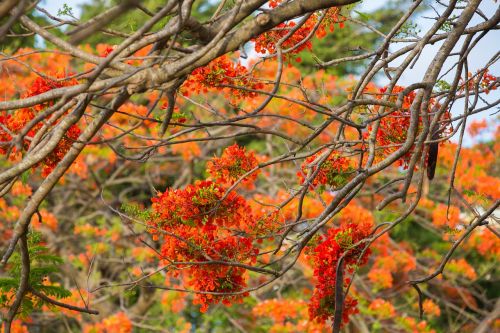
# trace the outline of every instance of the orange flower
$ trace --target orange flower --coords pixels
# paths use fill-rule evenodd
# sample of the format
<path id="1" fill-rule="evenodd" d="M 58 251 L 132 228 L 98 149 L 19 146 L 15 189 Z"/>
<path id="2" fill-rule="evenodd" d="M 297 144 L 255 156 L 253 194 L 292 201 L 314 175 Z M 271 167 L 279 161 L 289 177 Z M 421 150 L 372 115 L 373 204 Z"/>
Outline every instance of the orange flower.
<path id="1" fill-rule="evenodd" d="M 469 124 L 468 133 L 472 136 L 476 136 L 482 132 L 483 130 L 487 128 L 487 124 L 486 119 L 481 119 L 483 120 L 476 120 L 472 121 L 470 125 Z"/>
<path id="2" fill-rule="evenodd" d="M 30 108 L 26 108 L 17 110 L 12 114 L 4 115 L 0 115 L 0 147 L 0 154 L 7 154 L 9 151 L 8 145 L 12 144 L 13 135 L 17 134 L 22 131 L 29 122 L 34 119 L 36 115 L 46 108 L 54 104 L 54 100 L 45 103 L 36 105 Z M 42 177 L 48 176 L 66 154 L 69 150 L 73 143 L 79 136 L 81 132 L 80 128 L 76 125 L 71 125 L 64 136 L 57 145 L 41 162 L 33 167 L 42 166 Z M 66 79 L 66 74 L 62 73 L 55 73 L 56 79 L 41 77 L 37 77 L 23 97 L 30 97 L 38 95 L 54 89 L 75 85 L 79 83 L 74 79 Z M 22 144 L 22 149 L 27 150 L 31 142 L 28 138 L 34 137 L 39 130 L 43 127 L 42 123 L 38 121 L 27 134 L 26 138 Z M 16 147 L 13 147 L 9 157 L 13 158 L 18 151 Z"/>
<path id="3" fill-rule="evenodd" d="M 283 50 L 292 49 L 285 55 L 290 61 L 291 55 L 297 54 L 306 49 L 312 50 L 312 43 L 310 39 L 310 35 L 318 22 L 319 18 L 324 13 L 315 13 L 281 44 Z M 255 52 L 263 54 L 275 54 L 277 51 L 277 43 L 291 32 L 297 24 L 293 21 L 288 21 L 280 24 L 273 29 L 265 32 L 252 40 L 255 44 Z M 323 19 L 316 31 L 316 37 L 320 39 L 326 36 L 326 27 L 329 27 L 330 32 L 334 32 L 334 25 L 338 23 L 341 29 L 343 28 L 345 19 L 340 16 L 340 8 L 333 7 L 327 10 Z M 278 6 L 281 1 L 277 0 L 272 0 L 268 5 L 272 8 Z M 296 57 L 295 62 L 301 62 L 301 57 Z"/>
<path id="4" fill-rule="evenodd" d="M 14 196 L 31 196 L 32 194 L 32 189 L 30 186 L 19 181 L 15 182 L 11 190 L 10 194 Z"/>
<path id="5" fill-rule="evenodd" d="M 224 55 L 207 64 L 209 65 L 195 69 L 188 77 L 182 86 L 180 90 L 186 96 L 192 93 L 198 94 L 207 92 L 211 89 L 215 89 L 221 91 L 225 91 L 230 99 L 253 98 L 257 96 L 256 92 L 239 89 L 237 88 L 247 88 L 253 90 L 260 90 L 265 86 L 250 75 L 247 68 L 238 63 L 234 64 L 228 56 Z M 233 87 L 225 87 L 223 86 L 235 86 Z"/>
<path id="6" fill-rule="evenodd" d="M 325 160 L 323 152 L 318 152 L 305 160 L 301 167 L 301 171 L 297 173 L 301 183 L 305 182 L 311 176 L 316 173 L 315 179 L 310 180 L 312 187 L 323 185 L 328 185 L 335 189 L 343 187 L 353 175 L 353 169 L 351 166 L 351 161 L 347 158 L 342 156 L 336 152 L 331 153 Z M 319 162 L 323 160 L 323 162 L 319 167 L 319 171 L 317 171 Z"/>
<path id="7" fill-rule="evenodd" d="M 225 189 L 219 184 L 205 179 L 183 189 L 169 189 L 165 192 L 152 199 L 155 217 L 148 223 L 156 228 L 150 230 L 153 235 L 158 235 L 157 228 L 166 231 L 162 239 L 161 251 L 162 259 L 169 262 L 178 262 L 178 269 L 182 268 L 186 285 L 195 290 L 205 292 L 196 294 L 193 303 L 201 305 L 201 312 L 207 311 L 210 304 L 221 302 L 227 306 L 234 302 L 241 302 L 247 293 L 235 294 L 231 293 L 242 291 L 246 286 L 247 275 L 245 269 L 222 264 L 204 265 L 190 265 L 190 262 L 206 262 L 208 257 L 213 260 L 239 262 L 245 264 L 254 264 L 259 250 L 253 247 L 252 240 L 247 233 L 240 234 L 229 232 L 228 228 L 243 230 L 252 230 L 256 222 L 249 207 L 244 198 L 232 192 L 224 197 Z M 212 295 L 215 293 L 227 293 L 227 295 Z"/>
<path id="8" fill-rule="evenodd" d="M 375 268 L 373 268 L 369 271 L 368 276 L 369 280 L 374 284 L 377 289 L 384 289 L 391 288 L 393 284 L 393 278 L 391 272 L 387 269 Z"/>
<path id="9" fill-rule="evenodd" d="M 124 312 L 119 312 L 115 314 L 104 319 L 100 322 L 93 325 L 88 325 L 84 326 L 83 332 L 86 333 L 131 333 L 133 328 L 131 320 L 127 316 Z"/>
<path id="10" fill-rule="evenodd" d="M 172 312 L 177 314 L 179 313 L 185 308 L 186 304 L 185 296 L 182 293 L 167 291 L 163 293 L 161 299 L 161 304 L 163 309 L 168 312 Z"/>
<path id="11" fill-rule="evenodd" d="M 483 228 L 475 231 L 471 237 L 466 245 L 467 248 L 473 248 L 481 255 L 487 258 L 500 258 L 500 244 L 496 235 L 492 231 L 487 228 Z"/>
<path id="12" fill-rule="evenodd" d="M 384 319 L 392 317 L 395 315 L 395 309 L 393 305 L 389 302 L 379 298 L 373 300 L 369 306 L 368 309 L 373 312 L 376 316 L 382 319 Z"/>
<path id="13" fill-rule="evenodd" d="M 172 152 L 175 154 L 181 154 L 184 160 L 186 161 L 190 161 L 196 157 L 201 155 L 201 150 L 199 146 L 196 142 L 187 142 L 183 143 L 172 145 Z"/>
<path id="14" fill-rule="evenodd" d="M 430 299 L 425 299 L 423 303 L 423 309 L 424 313 L 431 316 L 435 316 L 437 317 L 441 315 L 440 307 Z"/>
<path id="15" fill-rule="evenodd" d="M 262 301 L 253 308 L 252 313 L 257 317 L 271 318 L 273 320 L 273 324 L 269 330 L 270 333 L 295 332 L 319 333 L 332 331 L 327 325 L 312 321 L 307 319 L 307 303 L 301 300 L 287 299 L 271 299 Z"/>
<path id="16" fill-rule="evenodd" d="M 364 221 L 355 221 L 343 220 L 339 228 L 331 228 L 310 253 L 314 267 L 314 276 L 317 281 L 309 305 L 309 314 L 311 320 L 315 319 L 319 322 L 324 322 L 334 316 L 334 306 L 335 292 L 337 281 L 337 268 L 340 258 L 344 258 L 342 269 L 351 270 L 355 267 L 365 265 L 371 252 L 362 244 L 356 245 L 362 240 L 366 238 L 369 234 L 373 225 L 369 223 L 360 223 Z M 342 314 L 342 323 L 345 324 L 349 322 L 350 315 L 357 313 L 357 300 L 351 297 L 347 297 L 344 302 L 344 310 Z M 341 284 L 349 284 L 348 279 L 344 279 Z"/>
<path id="17" fill-rule="evenodd" d="M 438 206 L 433 210 L 432 215 L 432 220 L 434 225 L 439 227 L 448 226 L 454 230 L 460 222 L 460 208 L 451 205 L 448 210 L 448 206 L 443 204 L 438 204 Z"/>
<path id="18" fill-rule="evenodd" d="M 25 324 L 24 322 L 19 319 L 14 319 L 16 320 L 12 321 L 10 333 L 29 333 L 28 328 Z M 3 323 L 0 327 L 0 333 L 4 332 L 4 328 Z"/>
<path id="19" fill-rule="evenodd" d="M 33 215 L 32 225 L 35 229 L 39 229 L 43 226 L 48 228 L 53 231 L 57 230 L 58 224 L 56 217 L 51 213 L 44 209 L 40 210 L 40 212 L 42 219 L 40 222 L 38 214 Z"/>
<path id="20" fill-rule="evenodd" d="M 407 139 L 408 135 L 408 130 L 410 126 L 410 108 L 416 96 L 415 91 L 410 91 L 403 99 L 401 109 L 396 110 L 380 119 L 379 125 L 375 134 L 377 144 L 379 148 L 377 152 L 377 158 L 383 158 L 397 151 L 404 143 Z M 399 94 L 403 92 L 405 88 L 401 86 L 394 86 L 392 91 L 387 91 L 387 87 L 381 88 L 378 94 L 376 94 L 376 98 L 380 100 L 384 99 L 389 94 L 388 101 L 396 104 Z M 407 153 L 397 160 L 398 165 L 408 168 L 411 157 L 414 151 L 413 146 Z M 365 134 L 365 138 L 369 138 L 370 132 L 374 132 L 374 127 L 369 124 L 368 130 Z M 379 106 L 375 106 L 372 115 L 377 116 L 381 111 Z M 436 103 L 433 99 L 431 98 L 428 113 Z M 418 132 L 422 130 L 423 120 L 420 116 Z M 442 129 L 447 132 L 451 132 L 451 125 L 449 124 Z M 442 120 L 449 119 L 449 112 L 445 112 Z M 385 109 L 384 112 L 390 111 Z"/>
<path id="21" fill-rule="evenodd" d="M 461 259 L 454 259 L 450 260 L 447 266 L 448 271 L 458 274 L 462 275 L 471 280 L 475 280 L 477 277 L 477 275 L 474 269 L 464 258 L 459 258 Z"/>
<path id="22" fill-rule="evenodd" d="M 402 327 L 406 329 L 407 332 L 418 333 L 436 333 L 436 331 L 428 327 L 428 325 L 426 321 L 422 321 L 418 322 L 414 318 L 408 317 L 404 316 L 406 317 L 402 317 L 399 321 Z"/>
<path id="23" fill-rule="evenodd" d="M 235 144 L 225 149 L 221 157 L 215 157 L 207 163 L 207 170 L 220 184 L 232 184 L 245 174 L 257 167 L 258 163 L 253 151 L 247 152 L 244 147 L 240 147 L 236 144 Z M 256 178 L 259 172 L 259 169 L 243 179 L 243 183 L 251 184 Z"/>

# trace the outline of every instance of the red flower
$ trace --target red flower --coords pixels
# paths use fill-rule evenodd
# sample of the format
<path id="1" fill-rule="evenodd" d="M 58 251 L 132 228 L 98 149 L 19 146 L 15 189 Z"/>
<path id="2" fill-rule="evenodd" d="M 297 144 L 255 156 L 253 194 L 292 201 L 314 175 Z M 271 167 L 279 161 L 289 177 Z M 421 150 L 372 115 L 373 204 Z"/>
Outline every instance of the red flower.
<path id="1" fill-rule="evenodd" d="M 378 158 L 383 158 L 398 150 L 404 143 L 408 136 L 408 130 L 410 126 L 410 117 L 411 115 L 410 108 L 416 96 L 415 92 L 411 91 L 404 97 L 401 109 L 399 109 L 380 119 L 380 123 L 376 135 L 376 142 L 379 149 L 377 153 Z M 412 147 L 409 151 L 398 160 L 398 164 L 406 169 L 408 166 L 415 148 Z M 395 86 L 390 94 L 388 101 L 395 103 L 398 98 L 398 94 L 402 92 L 406 88 L 399 86 Z M 380 93 L 375 97 L 380 100 L 384 98 L 385 95 L 389 94 L 386 87 L 380 89 Z M 442 126 L 443 133 L 451 131 L 451 123 Z M 435 100 L 431 99 L 429 105 L 428 112 L 430 113 L 436 104 Z M 423 123 L 422 117 L 420 116 L 417 134 L 422 131 Z M 368 125 L 368 133 L 365 133 L 365 138 L 369 137 L 369 133 L 374 130 L 372 125 Z M 442 121 L 449 119 L 449 112 L 445 112 Z M 379 112 L 380 106 L 375 106 L 375 113 Z M 389 112 L 388 107 L 383 112 Z M 431 120 L 430 115 L 427 119 Z"/>
<path id="2" fill-rule="evenodd" d="M 309 306 L 309 312 L 311 320 L 315 319 L 322 322 L 334 316 L 335 308 L 335 292 L 337 281 L 337 266 L 341 257 L 345 255 L 341 269 L 345 272 L 352 271 L 357 266 L 365 265 L 371 252 L 365 248 L 363 244 L 355 245 L 359 242 L 369 236 L 373 223 L 365 221 L 358 221 L 352 224 L 349 219 L 342 219 L 340 227 L 329 229 L 327 233 L 322 239 L 320 243 L 310 252 L 314 266 L 314 275 L 317 281 L 315 287 Z M 342 321 L 345 325 L 349 321 L 349 316 L 358 312 L 356 307 L 357 301 L 350 297 L 345 297 L 342 317 Z M 343 278 L 344 289 L 350 282 L 348 278 Z"/>
<path id="3" fill-rule="evenodd" d="M 30 108 L 17 109 L 12 115 L 0 116 L 0 154 L 7 154 L 8 150 L 8 145 L 12 143 L 13 135 L 19 134 L 23 129 L 38 113 L 54 104 L 54 100 L 45 103 L 36 105 Z M 33 167 L 43 166 L 42 175 L 47 176 L 57 165 L 69 150 L 73 142 L 79 137 L 81 130 L 77 125 L 72 125 L 53 151 L 43 160 Z M 64 79 L 65 75 L 61 73 L 56 73 L 55 77 L 61 80 L 55 80 L 48 78 L 40 77 L 36 78 L 26 93 L 24 97 L 29 97 L 38 95 L 54 89 L 70 86 L 74 85 L 78 83 L 75 79 Z M 30 129 L 24 139 L 22 149 L 28 150 L 31 142 L 29 139 L 34 137 L 43 126 L 40 121 Z M 11 157 L 17 152 L 14 146 Z"/>
<path id="4" fill-rule="evenodd" d="M 351 161 L 347 158 L 341 156 L 338 152 L 333 152 L 327 157 L 319 167 L 320 168 L 314 179 L 311 180 L 311 188 L 320 185 L 328 185 L 335 189 L 343 187 L 348 182 L 352 175 L 354 170 L 351 166 Z M 301 167 L 301 171 L 297 173 L 301 183 L 302 183 L 316 172 L 319 163 L 323 156 L 323 152 L 319 152 L 307 158 Z"/>
<path id="5" fill-rule="evenodd" d="M 249 74 L 247 68 L 238 63 L 233 63 L 225 54 L 209 63 L 208 65 L 195 69 L 183 84 L 181 90 L 185 96 L 191 93 L 207 93 L 210 89 L 214 88 L 218 90 L 224 90 L 228 92 L 228 96 L 232 99 L 253 98 L 257 96 L 255 92 L 243 90 L 235 88 L 226 88 L 222 86 L 232 86 L 251 89 L 258 90 L 263 88 L 263 84 L 259 82 Z"/>
<path id="6" fill-rule="evenodd" d="M 224 264 L 223 262 L 239 263 L 248 265 L 255 264 L 258 251 L 253 245 L 253 239 L 248 236 L 257 222 L 244 198 L 232 192 L 225 196 L 225 190 L 220 184 L 210 181 L 198 181 L 193 185 L 189 185 L 183 190 L 170 189 L 152 199 L 155 216 L 148 223 L 152 226 L 151 231 L 156 238 L 162 234 L 161 255 L 164 261 L 174 265 L 178 270 L 172 270 L 174 275 L 182 274 L 187 285 L 193 290 L 206 293 L 195 293 L 194 304 L 201 304 L 201 311 L 205 312 L 210 304 L 221 302 L 228 305 L 234 302 L 240 302 L 247 294 L 241 292 L 246 286 L 246 270 L 241 267 Z M 209 293 L 223 293 L 213 295 Z"/>
<path id="7" fill-rule="evenodd" d="M 207 163 L 207 170 L 213 178 L 214 177 L 219 183 L 226 184 L 232 184 L 245 174 L 258 166 L 258 162 L 253 152 L 247 152 L 244 147 L 240 147 L 236 144 L 235 144 L 225 149 L 221 157 L 215 157 Z M 259 172 L 259 169 L 243 179 L 243 182 L 250 184 L 254 182 Z"/>
<path id="8" fill-rule="evenodd" d="M 290 55 L 297 54 L 306 49 L 312 50 L 312 43 L 310 39 L 306 40 L 314 29 L 322 13 L 315 13 L 299 28 L 281 44 L 282 50 L 293 49 L 286 54 L 289 59 Z M 276 45 L 281 39 L 288 35 L 297 24 L 293 21 L 278 24 L 274 29 L 265 32 L 252 40 L 255 44 L 255 52 L 263 54 L 274 54 L 277 52 Z M 316 37 L 323 38 L 326 34 L 325 27 L 329 26 L 329 31 L 333 32 L 335 23 L 340 23 L 340 27 L 343 27 L 343 20 L 339 18 L 340 9 L 335 7 L 327 10 L 325 16 L 316 30 Z M 276 0 L 270 2 L 269 5 L 272 9 L 279 5 L 281 1 Z M 300 57 L 295 60 L 300 63 Z"/>
<path id="9" fill-rule="evenodd" d="M 476 86 L 480 89 L 484 89 L 485 93 L 488 94 L 490 90 L 497 90 L 499 83 L 498 78 L 495 76 L 490 74 L 488 69 L 486 69 L 483 74 L 477 73 L 473 78 L 472 73 L 468 72 L 468 79 L 467 84 L 468 88 L 471 93 L 475 91 Z M 462 92 L 465 90 L 465 84 L 461 78 L 461 84 L 459 87 L 459 91 Z"/>

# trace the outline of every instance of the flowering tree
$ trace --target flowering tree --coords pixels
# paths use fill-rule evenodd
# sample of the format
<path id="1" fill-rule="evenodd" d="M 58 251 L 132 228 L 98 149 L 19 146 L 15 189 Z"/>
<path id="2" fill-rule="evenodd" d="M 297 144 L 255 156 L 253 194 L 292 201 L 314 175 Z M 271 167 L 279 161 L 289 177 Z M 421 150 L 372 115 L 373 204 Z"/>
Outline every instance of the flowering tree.
<path id="1" fill-rule="evenodd" d="M 6 1 L 0 3 L 0 40 L 6 43 L 0 55 L 0 210 L 2 245 L 0 300 L 4 332 L 80 330 L 86 332 L 214 331 L 297 332 L 432 332 L 449 331 L 484 332 L 499 325 L 500 303 L 494 284 L 500 250 L 497 212 L 500 201 L 498 170 L 500 125 L 491 112 L 500 101 L 495 94 L 500 82 L 493 72 L 498 53 L 479 68 L 470 69 L 469 56 L 485 36 L 495 33 L 500 19 L 500 11 L 484 13 L 480 6 L 489 0 L 435 2 L 431 27 L 419 33 L 410 19 L 427 7 L 422 0 L 407 1 L 395 23 L 382 32 L 373 21 L 359 13 L 356 0 L 261 0 L 207 2 L 204 16 L 194 1 L 172 0 L 149 6 L 137 1 L 121 1 L 88 20 L 79 21 L 65 4 L 56 16 L 31 1 Z M 314 53 L 316 43 L 350 26 L 379 36 L 370 49 L 348 50 L 334 59 L 317 59 L 314 71 L 305 71 L 301 59 Z M 430 45 L 438 46 L 427 70 L 405 85 L 403 79 Z M 140 26 L 120 30 L 109 23 L 133 13 L 142 17 Z M 330 71 L 334 66 L 361 63 L 359 76 L 336 76 Z M 11 41 L 35 34 L 45 46 L 19 49 Z M 114 44 L 87 44 L 94 36 L 109 36 Z"/>

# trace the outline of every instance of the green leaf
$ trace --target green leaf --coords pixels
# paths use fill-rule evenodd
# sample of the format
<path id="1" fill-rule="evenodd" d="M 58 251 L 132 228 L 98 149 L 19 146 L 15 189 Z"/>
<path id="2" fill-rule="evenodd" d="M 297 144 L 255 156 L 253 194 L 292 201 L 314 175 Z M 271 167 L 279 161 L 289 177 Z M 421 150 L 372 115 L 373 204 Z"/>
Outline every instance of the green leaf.
<path id="1" fill-rule="evenodd" d="M 30 169 L 26 171 L 21 174 L 20 179 L 23 184 L 27 184 L 27 183 L 29 179 L 29 177 L 31 173 L 31 169 Z"/>
<path id="2" fill-rule="evenodd" d="M 64 298 L 70 297 L 72 295 L 71 291 L 70 291 L 63 287 L 54 285 L 48 285 L 50 286 L 44 285 L 38 285 L 37 287 L 33 286 L 35 290 L 39 291 L 48 296 L 52 296 L 59 299 Z"/>
<path id="3" fill-rule="evenodd" d="M 69 6 L 65 3 L 64 3 L 62 8 L 58 9 L 57 17 L 58 16 L 67 16 L 74 17 L 74 16 L 73 12 L 72 7 Z"/>
<path id="4" fill-rule="evenodd" d="M 29 279 L 29 283 L 32 288 L 46 295 L 57 299 L 71 296 L 71 292 L 63 287 L 56 285 L 45 285 L 44 282 L 48 279 L 51 281 L 57 281 L 57 276 L 53 273 L 59 273 L 58 265 L 63 264 L 63 259 L 58 256 L 49 253 L 48 248 L 39 244 L 41 240 L 41 234 L 36 232 L 30 232 L 28 235 L 28 250 L 31 265 Z M 0 304 L 6 305 L 11 301 L 11 297 L 6 293 L 14 293 L 18 288 L 20 283 L 21 269 L 21 257 L 19 252 L 15 252 L 9 260 L 9 269 L 7 272 L 7 277 L 0 278 Z M 21 301 L 20 316 L 25 317 L 29 315 L 34 311 L 40 310 L 42 306 L 47 304 L 43 300 L 39 298 L 26 297 Z"/>
<path id="5" fill-rule="evenodd" d="M 359 15 L 359 17 L 363 19 L 364 20 L 368 21 L 370 18 L 370 16 L 366 14 L 356 10 L 354 10 L 352 11 Z"/>

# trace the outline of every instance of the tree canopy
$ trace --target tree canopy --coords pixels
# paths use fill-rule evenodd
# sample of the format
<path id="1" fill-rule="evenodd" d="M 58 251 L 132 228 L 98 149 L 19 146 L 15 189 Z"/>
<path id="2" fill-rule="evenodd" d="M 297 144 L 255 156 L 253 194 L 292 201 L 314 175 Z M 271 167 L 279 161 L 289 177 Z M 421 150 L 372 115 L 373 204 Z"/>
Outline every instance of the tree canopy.
<path id="1" fill-rule="evenodd" d="M 45 9 L 43 2 L 7 0 L 0 3 L 0 298 L 1 332 L 83 332 L 87 333 L 178 332 L 468 332 L 481 333 L 500 329 L 500 296 L 498 287 L 500 178 L 500 140 L 498 52 L 485 47 L 484 40 L 498 34 L 500 11 L 492 0 L 387 1 L 370 11 L 358 0 L 249 0 L 89 1 L 83 4 L 78 18 L 64 1 L 56 13 Z M 427 60 L 425 70 L 415 73 L 414 68 Z M 481 52 L 487 60 L 479 64 L 475 52 Z"/>

